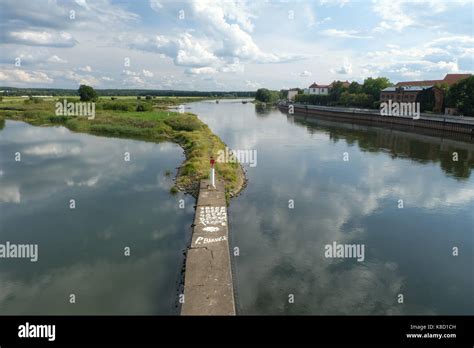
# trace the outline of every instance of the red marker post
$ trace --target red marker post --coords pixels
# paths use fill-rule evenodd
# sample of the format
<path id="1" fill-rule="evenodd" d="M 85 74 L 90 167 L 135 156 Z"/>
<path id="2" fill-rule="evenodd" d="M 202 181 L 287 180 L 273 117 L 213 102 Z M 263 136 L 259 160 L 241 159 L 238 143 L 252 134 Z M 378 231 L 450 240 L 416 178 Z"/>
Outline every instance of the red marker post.
<path id="1" fill-rule="evenodd" d="M 214 189 L 215 187 L 215 176 L 214 167 L 215 161 L 211 156 L 210 162 L 211 170 L 210 174 L 211 184 Z"/>

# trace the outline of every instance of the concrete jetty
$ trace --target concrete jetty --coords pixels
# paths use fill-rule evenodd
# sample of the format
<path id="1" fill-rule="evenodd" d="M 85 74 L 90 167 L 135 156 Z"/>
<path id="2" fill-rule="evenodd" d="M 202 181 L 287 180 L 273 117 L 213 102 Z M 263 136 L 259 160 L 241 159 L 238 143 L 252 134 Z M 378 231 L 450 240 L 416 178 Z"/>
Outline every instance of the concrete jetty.
<path id="1" fill-rule="evenodd" d="M 227 211 L 225 196 L 224 185 L 220 180 L 216 181 L 216 188 L 211 188 L 209 180 L 201 180 L 195 215 L 191 244 L 187 251 L 184 287 L 184 302 L 181 309 L 181 315 L 236 315 L 229 246 Z"/>

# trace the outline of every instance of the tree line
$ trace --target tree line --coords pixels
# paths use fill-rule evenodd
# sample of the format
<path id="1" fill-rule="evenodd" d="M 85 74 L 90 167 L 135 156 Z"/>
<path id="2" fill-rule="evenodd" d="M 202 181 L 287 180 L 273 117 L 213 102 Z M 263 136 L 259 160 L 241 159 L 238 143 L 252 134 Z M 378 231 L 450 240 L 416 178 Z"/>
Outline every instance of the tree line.
<path id="1" fill-rule="evenodd" d="M 95 89 L 98 96 L 147 96 L 190 97 L 226 97 L 249 98 L 255 97 L 255 91 L 198 91 L 164 90 L 132 89 Z M 79 96 L 77 89 L 38 88 L 27 88 L 5 87 L 0 87 L 0 96 L 22 96 L 26 95 L 49 96 Z"/>
<path id="2" fill-rule="evenodd" d="M 296 96 L 295 101 L 305 103 L 317 105 L 336 106 L 358 107 L 361 108 L 379 108 L 380 102 L 380 91 L 393 85 L 388 78 L 383 77 L 375 78 L 369 77 L 361 84 L 355 81 L 351 82 L 349 86 L 346 87 L 341 81 L 334 81 L 329 91 L 328 95 L 306 95 L 302 93 Z"/>
<path id="3" fill-rule="evenodd" d="M 328 95 L 310 95 L 304 94 L 302 89 L 298 89 L 298 93 L 295 98 L 296 102 L 318 105 L 333 106 L 352 106 L 372 108 L 378 108 L 379 96 L 381 90 L 392 85 L 388 78 L 367 78 L 362 85 L 354 81 L 347 87 L 340 81 L 334 81 Z M 261 102 L 271 103 L 287 99 L 288 94 L 288 90 L 273 91 L 265 88 L 257 89 L 255 99 Z"/>
<path id="4" fill-rule="evenodd" d="M 335 81 L 329 91 L 328 95 L 312 95 L 304 94 L 302 89 L 298 89 L 298 93 L 295 97 L 295 102 L 315 105 L 328 106 L 340 106 L 378 109 L 380 106 L 380 92 L 384 89 L 393 85 L 388 78 L 382 77 L 377 78 L 366 78 L 362 84 L 355 81 L 346 86 L 340 81 Z M 435 85 L 436 88 L 442 89 L 444 96 L 444 102 L 443 107 L 454 108 L 458 109 L 458 113 L 468 116 L 474 116 L 474 75 L 451 86 L 444 84 Z M 286 100 L 288 95 L 288 90 L 284 90 L 278 91 L 262 88 L 256 91 L 255 98 L 256 100 L 267 103 L 275 103 L 280 100 Z M 433 89 L 426 89 L 418 94 L 416 102 L 420 102 L 422 112 L 433 111 L 435 102 L 435 98 Z"/>

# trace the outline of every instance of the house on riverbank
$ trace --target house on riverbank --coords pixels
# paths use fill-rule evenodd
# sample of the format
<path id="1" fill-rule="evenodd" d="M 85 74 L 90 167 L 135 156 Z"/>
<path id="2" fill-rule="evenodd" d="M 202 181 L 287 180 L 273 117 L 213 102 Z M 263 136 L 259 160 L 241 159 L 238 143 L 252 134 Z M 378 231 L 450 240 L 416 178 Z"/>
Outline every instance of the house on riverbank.
<path id="1" fill-rule="evenodd" d="M 315 83 L 314 83 L 304 90 L 304 94 L 313 95 L 328 95 L 329 91 L 329 85 L 319 85 Z"/>
<path id="2" fill-rule="evenodd" d="M 329 85 L 325 85 L 314 83 L 307 88 L 304 89 L 304 94 L 311 95 L 328 95 L 331 89 L 336 82 L 341 82 L 343 87 L 348 88 L 350 84 L 347 80 L 343 82 L 341 81 L 334 81 L 330 84 Z"/>
<path id="3" fill-rule="evenodd" d="M 419 102 L 422 94 L 430 93 L 433 100 L 433 107 L 432 111 L 436 113 L 443 113 L 444 101 L 444 90 L 440 87 L 444 85 L 449 87 L 466 78 L 470 78 L 471 74 L 448 74 L 441 80 L 431 80 L 411 81 L 399 82 L 393 87 L 387 87 L 380 92 L 380 102 L 387 102 L 391 100 L 394 102 Z M 454 112 L 451 109 L 449 113 Z"/>

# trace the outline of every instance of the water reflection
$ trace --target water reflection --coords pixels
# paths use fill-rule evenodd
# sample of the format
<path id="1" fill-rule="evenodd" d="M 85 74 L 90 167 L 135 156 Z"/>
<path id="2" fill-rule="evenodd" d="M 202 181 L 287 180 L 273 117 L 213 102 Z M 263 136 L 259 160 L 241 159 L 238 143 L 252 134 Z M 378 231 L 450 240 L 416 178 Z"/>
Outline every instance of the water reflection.
<path id="1" fill-rule="evenodd" d="M 177 314 L 176 301 L 183 261 L 183 255 L 190 233 L 194 200 L 182 194 L 171 196 L 169 190 L 173 183 L 164 173 L 168 170 L 174 171 L 183 159 L 182 150 L 175 144 L 156 144 L 99 137 L 72 133 L 62 127 L 52 128 L 33 127 L 19 122 L 7 121 L 5 129 L 0 133 L 0 243 L 38 243 L 39 260 L 35 263 L 19 259 L 0 259 L 0 314 Z M 69 304 L 69 294 L 76 294 L 76 305 Z M 14 152 L 21 152 L 21 162 L 14 162 Z M 184 199 L 186 209 L 178 209 L 178 199 Z M 69 199 L 76 200 L 76 209 L 69 209 Z M 124 152 L 130 152 L 131 162 L 124 162 Z M 124 256 L 124 247 L 130 247 L 131 253 L 129 257 Z"/>
<path id="2" fill-rule="evenodd" d="M 459 179 L 466 179 L 470 177 L 472 168 L 474 167 L 474 145 L 471 143 L 458 141 L 447 138 L 441 138 L 431 137 L 419 134 L 400 131 L 383 128 L 376 128 L 352 124 L 337 124 L 333 122 L 321 120 L 316 118 L 300 116 L 295 115 L 294 118 L 297 123 L 307 126 L 311 134 L 318 131 L 328 132 L 330 140 L 335 142 L 344 141 L 350 145 L 357 145 L 361 150 L 372 152 L 388 151 L 393 158 L 407 158 L 422 163 L 428 163 L 430 162 L 439 163 L 440 167 L 449 175 Z"/>
<path id="3" fill-rule="evenodd" d="M 271 105 L 261 104 L 255 104 L 255 111 L 256 115 L 260 117 L 264 117 L 268 115 L 273 111 L 275 110 L 275 107 Z"/>
<path id="4" fill-rule="evenodd" d="M 201 103 L 193 105 L 193 110 L 233 149 L 257 149 L 259 159 L 257 168 L 247 168 L 249 183 L 245 191 L 231 203 L 230 212 L 231 243 L 240 248 L 240 256 L 235 258 L 235 276 L 240 313 L 248 314 L 474 314 L 473 238 L 474 213 L 474 183 L 470 175 L 473 165 L 474 144 L 378 128 L 365 129 L 355 125 L 301 119 L 297 116 L 288 118 L 277 110 L 270 111 L 263 119 L 257 115 L 254 107 L 222 103 L 212 107 Z M 324 246 L 334 241 L 341 243 L 360 243 L 365 245 L 365 262 L 358 262 L 353 259 L 329 259 L 324 257 Z M 459 152 L 459 163 L 450 163 L 449 159 L 453 151 Z M 456 257 L 452 256 L 453 245 L 465 251 Z M 397 303 L 399 293 L 404 295 L 404 304 Z M 289 294 L 294 294 L 295 303 L 288 303 Z M 294 200 L 294 209 L 288 209 L 289 200 Z M 404 209 L 397 208 L 400 198 L 404 204 Z M 349 161 L 342 161 L 345 151 L 349 156 Z"/>

